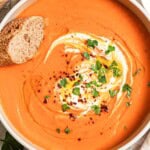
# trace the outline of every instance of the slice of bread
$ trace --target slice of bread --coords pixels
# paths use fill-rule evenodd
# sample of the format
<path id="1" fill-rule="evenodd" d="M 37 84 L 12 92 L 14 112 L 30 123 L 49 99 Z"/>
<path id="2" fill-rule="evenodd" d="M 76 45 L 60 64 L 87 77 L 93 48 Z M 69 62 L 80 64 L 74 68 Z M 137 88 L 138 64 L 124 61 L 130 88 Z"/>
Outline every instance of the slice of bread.
<path id="1" fill-rule="evenodd" d="M 44 36 L 44 18 L 39 16 L 31 16 L 33 17 L 22 18 L 18 18 L 12 21 L 6 25 L 0 33 L 0 66 L 4 66 L 12 64 L 21 64 L 33 58 L 38 50 Z"/>

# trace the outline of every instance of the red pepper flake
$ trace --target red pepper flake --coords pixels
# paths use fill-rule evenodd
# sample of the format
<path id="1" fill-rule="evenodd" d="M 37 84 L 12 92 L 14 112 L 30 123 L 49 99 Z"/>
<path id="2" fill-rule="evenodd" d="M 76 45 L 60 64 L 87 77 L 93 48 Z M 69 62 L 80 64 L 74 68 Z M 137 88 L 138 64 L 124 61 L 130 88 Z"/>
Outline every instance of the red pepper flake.
<path id="1" fill-rule="evenodd" d="M 92 121 L 92 125 L 93 124 L 96 122 Z"/>
<path id="2" fill-rule="evenodd" d="M 108 109 L 107 105 L 103 105 L 102 103 L 101 107 L 101 111 L 104 112 L 108 112 Z"/>
<path id="3" fill-rule="evenodd" d="M 79 141 L 81 141 L 81 138 L 76 139 Z"/>
<path id="4" fill-rule="evenodd" d="M 68 66 L 70 62 L 68 61 L 66 61 L 66 63 Z"/>
<path id="5" fill-rule="evenodd" d="M 45 97 L 43 103 L 46 104 L 48 103 L 46 102 L 48 102 L 46 98 Z"/>
<path id="6" fill-rule="evenodd" d="M 107 70 L 108 68 L 108 66 L 104 64 L 104 66 Z"/>
<path id="7" fill-rule="evenodd" d="M 38 93 L 42 92 L 40 91 L 42 90 L 37 90 Z"/>
<path id="8" fill-rule="evenodd" d="M 81 58 L 81 61 L 84 61 L 84 58 Z"/>
<path id="9" fill-rule="evenodd" d="M 68 57 L 68 54 L 65 54 L 65 57 Z"/>
<path id="10" fill-rule="evenodd" d="M 83 99 L 78 99 L 78 103 L 79 102 L 83 103 Z"/>
<path id="11" fill-rule="evenodd" d="M 103 132 L 100 132 L 100 135 L 103 135 Z"/>
<path id="12" fill-rule="evenodd" d="M 57 84 L 58 88 L 61 88 L 61 85 L 59 83 Z"/>
<path id="13" fill-rule="evenodd" d="M 54 76 L 53 74 L 53 78 L 56 78 L 55 74 Z"/>
<path id="14" fill-rule="evenodd" d="M 93 118 L 91 117 L 88 119 L 93 120 Z"/>
<path id="15" fill-rule="evenodd" d="M 94 55 L 90 53 L 91 58 L 92 57 L 96 57 Z"/>
<path id="16" fill-rule="evenodd" d="M 76 116 L 74 114 L 70 113 L 69 114 L 69 118 L 73 121 L 77 120 L 76 119 Z"/>

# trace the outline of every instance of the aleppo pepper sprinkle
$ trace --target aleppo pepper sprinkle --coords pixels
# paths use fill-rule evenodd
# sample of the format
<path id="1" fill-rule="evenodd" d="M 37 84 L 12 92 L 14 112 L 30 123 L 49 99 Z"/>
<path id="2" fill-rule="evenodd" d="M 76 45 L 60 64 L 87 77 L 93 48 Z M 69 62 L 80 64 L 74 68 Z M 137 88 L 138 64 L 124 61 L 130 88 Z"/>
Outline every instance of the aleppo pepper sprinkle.
<path id="1" fill-rule="evenodd" d="M 60 133 L 60 129 L 58 127 L 56 130 L 57 133 Z"/>
<path id="2" fill-rule="evenodd" d="M 43 103 L 46 104 L 47 104 L 50 97 L 51 96 L 46 95 L 44 98 Z"/>

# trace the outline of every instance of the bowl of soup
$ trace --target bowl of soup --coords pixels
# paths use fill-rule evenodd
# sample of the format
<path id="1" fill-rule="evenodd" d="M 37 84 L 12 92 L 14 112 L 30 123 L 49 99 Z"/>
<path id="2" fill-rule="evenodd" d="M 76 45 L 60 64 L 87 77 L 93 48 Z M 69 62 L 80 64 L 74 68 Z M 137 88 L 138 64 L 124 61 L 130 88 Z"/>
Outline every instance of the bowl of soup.
<path id="1" fill-rule="evenodd" d="M 104 1 L 94 0 L 91 2 L 84 0 L 80 1 L 76 0 L 68 1 L 70 0 L 36 0 L 22 0 L 11 10 L 3 20 L 0 26 L 0 30 L 10 21 L 15 18 L 33 16 L 42 16 L 45 20 L 44 39 L 35 58 L 28 62 L 20 65 L 14 65 L 0 68 L 0 119 L 8 131 L 21 143 L 29 149 L 66 150 L 82 150 L 86 149 L 91 150 L 126 149 L 138 140 L 149 130 L 150 110 L 149 95 L 150 97 L 150 71 L 149 67 L 150 61 L 150 18 L 148 15 L 138 3 L 124 0 L 118 1 L 114 0 Z"/>

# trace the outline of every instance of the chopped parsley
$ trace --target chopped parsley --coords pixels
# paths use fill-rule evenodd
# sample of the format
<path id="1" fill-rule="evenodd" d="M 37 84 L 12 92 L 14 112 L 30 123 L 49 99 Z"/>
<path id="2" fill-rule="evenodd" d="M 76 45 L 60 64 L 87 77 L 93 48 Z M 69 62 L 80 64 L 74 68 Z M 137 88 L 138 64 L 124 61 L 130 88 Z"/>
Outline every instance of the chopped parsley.
<path id="1" fill-rule="evenodd" d="M 91 109 L 95 112 L 95 114 L 99 115 L 101 111 L 101 108 L 97 105 L 93 105 L 92 107 L 91 105 Z"/>
<path id="2" fill-rule="evenodd" d="M 115 47 L 111 45 L 110 44 L 105 52 L 106 55 L 113 51 L 115 51 Z"/>
<path id="3" fill-rule="evenodd" d="M 141 68 L 137 69 L 133 74 L 133 76 L 135 76 L 139 73 L 141 72 Z"/>
<path id="4" fill-rule="evenodd" d="M 118 67 L 118 65 L 116 61 L 113 61 L 110 66 L 109 68 L 113 71 L 113 75 L 114 77 L 118 77 L 121 76 L 122 72 L 121 71 Z"/>
<path id="5" fill-rule="evenodd" d="M 69 104 L 63 104 L 62 107 L 62 111 L 64 112 L 70 109 L 71 108 L 67 105 Z"/>
<path id="6" fill-rule="evenodd" d="M 88 88 L 92 86 L 92 85 L 91 81 L 90 83 L 86 83 L 86 88 Z"/>
<path id="7" fill-rule="evenodd" d="M 94 97 L 98 97 L 99 96 L 99 92 L 95 89 L 93 89 L 92 94 Z"/>
<path id="8" fill-rule="evenodd" d="M 127 97 L 130 97 L 132 90 L 132 89 L 128 84 L 124 84 L 123 88 L 122 89 L 123 92 L 127 92 Z"/>
<path id="9" fill-rule="evenodd" d="M 109 68 L 112 69 L 117 66 L 118 66 L 117 62 L 114 60 L 111 64 Z"/>
<path id="10" fill-rule="evenodd" d="M 109 90 L 109 93 L 112 98 L 116 96 L 118 92 L 118 90 Z"/>
<path id="11" fill-rule="evenodd" d="M 90 83 L 96 86 L 96 87 L 100 87 L 100 86 L 95 80 Z"/>
<path id="12" fill-rule="evenodd" d="M 99 60 L 97 60 L 95 65 L 95 69 L 98 70 L 102 67 L 102 65 Z"/>
<path id="13" fill-rule="evenodd" d="M 67 79 L 65 78 L 61 80 L 60 83 L 61 88 L 62 87 L 66 87 L 67 83 Z"/>
<path id="14" fill-rule="evenodd" d="M 149 83 L 148 81 L 147 86 L 150 87 L 150 82 Z"/>
<path id="15" fill-rule="evenodd" d="M 48 99 L 51 97 L 48 95 L 47 95 L 43 98 Z"/>
<path id="16" fill-rule="evenodd" d="M 98 42 L 99 41 L 95 40 L 88 39 L 87 42 L 87 46 L 90 47 L 95 48 L 95 46 L 98 46 Z"/>
<path id="17" fill-rule="evenodd" d="M 77 81 L 78 82 L 76 82 L 72 85 L 77 86 L 81 83 Z"/>
<path id="18" fill-rule="evenodd" d="M 89 61 L 90 57 L 90 56 L 88 52 L 84 52 L 83 54 L 84 58 L 88 59 Z"/>
<path id="19" fill-rule="evenodd" d="M 75 95 L 79 96 L 80 94 L 80 88 L 76 88 L 78 87 L 74 88 L 73 87 L 72 93 Z"/>
<path id="20" fill-rule="evenodd" d="M 83 79 L 82 75 L 80 73 L 79 75 L 80 81 L 84 80 Z"/>
<path id="21" fill-rule="evenodd" d="M 131 106 L 131 102 L 126 102 L 126 107 L 130 107 Z"/>
<path id="22" fill-rule="evenodd" d="M 113 75 L 114 77 L 118 77 L 122 75 L 120 74 L 122 74 L 120 69 L 115 67 L 111 70 L 113 70 Z"/>
<path id="23" fill-rule="evenodd" d="M 106 73 L 107 69 L 103 67 L 101 67 L 100 71 L 99 69 L 99 74 L 104 75 Z"/>
<path id="24" fill-rule="evenodd" d="M 60 129 L 58 127 L 56 130 L 57 133 L 60 133 Z"/>
<path id="25" fill-rule="evenodd" d="M 67 135 L 68 134 L 72 131 L 67 127 L 64 129 L 64 131 Z"/>
<path id="26" fill-rule="evenodd" d="M 91 67 L 91 69 L 95 72 L 96 72 L 101 69 L 102 65 L 99 60 L 96 60 L 95 66 L 94 63 Z"/>
<path id="27" fill-rule="evenodd" d="M 106 80 L 106 76 L 104 75 L 100 75 L 99 73 L 98 78 L 98 80 L 99 82 L 104 84 L 104 83 L 108 82 Z"/>

